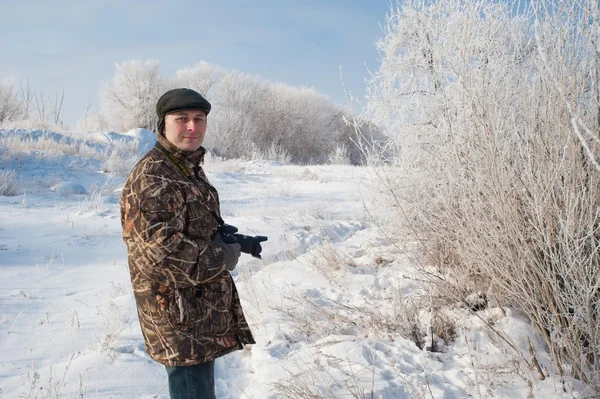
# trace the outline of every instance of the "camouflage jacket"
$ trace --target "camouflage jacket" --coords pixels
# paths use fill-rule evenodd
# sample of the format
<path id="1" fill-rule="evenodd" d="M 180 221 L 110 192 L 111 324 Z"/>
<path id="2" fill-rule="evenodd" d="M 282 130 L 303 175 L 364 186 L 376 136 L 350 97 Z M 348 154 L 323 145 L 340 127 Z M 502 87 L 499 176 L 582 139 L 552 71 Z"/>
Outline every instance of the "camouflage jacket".
<path id="1" fill-rule="evenodd" d="M 204 148 L 195 152 L 181 151 L 159 134 L 158 140 L 167 151 L 177 157 L 198 178 L 196 183 L 189 180 L 180 169 L 166 154 L 155 148 L 148 152 L 133 169 L 124 186 L 121 199 L 121 219 L 124 240 L 127 246 L 129 267 L 141 328 L 149 355 L 156 361 L 169 366 L 185 366 L 207 362 L 254 342 L 242 310 L 235 284 L 224 263 L 223 249 L 210 240 L 220 220 L 219 198 L 216 190 L 208 181 L 200 165 L 204 156 Z"/>

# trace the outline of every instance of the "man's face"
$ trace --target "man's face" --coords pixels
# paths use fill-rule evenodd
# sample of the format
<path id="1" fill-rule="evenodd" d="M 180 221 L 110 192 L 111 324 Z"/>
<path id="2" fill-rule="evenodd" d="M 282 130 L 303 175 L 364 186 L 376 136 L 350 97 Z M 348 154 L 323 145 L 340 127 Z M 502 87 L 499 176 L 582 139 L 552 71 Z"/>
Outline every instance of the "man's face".
<path id="1" fill-rule="evenodd" d="M 192 151 L 196 151 L 202 145 L 205 135 L 207 127 L 206 115 L 204 111 L 200 110 L 184 110 L 165 115 L 165 137 L 173 144 L 181 150 Z"/>

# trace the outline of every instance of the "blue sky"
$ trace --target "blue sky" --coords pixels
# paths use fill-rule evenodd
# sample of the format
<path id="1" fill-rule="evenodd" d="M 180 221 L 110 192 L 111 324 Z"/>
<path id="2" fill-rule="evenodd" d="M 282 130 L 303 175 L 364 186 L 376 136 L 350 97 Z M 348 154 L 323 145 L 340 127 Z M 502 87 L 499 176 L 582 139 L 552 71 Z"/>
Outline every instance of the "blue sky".
<path id="1" fill-rule="evenodd" d="M 343 92 L 339 76 L 339 66 L 343 68 L 346 85 L 360 99 L 364 93 L 364 79 L 368 76 L 367 67 L 374 70 L 379 62 L 374 42 L 382 35 L 381 25 L 389 8 L 388 0 L 298 0 L 140 1 L 89 0 L 85 1 L 57 0 L 53 1 L 13 0 L 0 0 L 0 51 L 3 56 L 0 65 L 0 78 L 12 78 L 17 81 L 28 80 L 35 89 L 51 94 L 65 90 L 63 120 L 72 127 L 83 114 L 90 97 L 96 96 L 101 85 L 112 78 L 115 64 L 130 59 L 154 59 L 160 61 L 164 76 L 174 76 L 175 70 L 193 65 L 200 60 L 263 77 L 268 80 L 300 86 L 312 86 L 337 102 L 343 102 Z"/>

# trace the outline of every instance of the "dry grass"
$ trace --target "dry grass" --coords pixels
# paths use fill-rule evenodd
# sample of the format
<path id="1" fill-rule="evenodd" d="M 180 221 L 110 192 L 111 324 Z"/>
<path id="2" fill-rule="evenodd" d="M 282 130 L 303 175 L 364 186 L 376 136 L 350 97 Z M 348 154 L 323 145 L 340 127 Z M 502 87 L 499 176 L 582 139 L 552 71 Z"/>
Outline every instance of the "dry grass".
<path id="1" fill-rule="evenodd" d="M 88 145 L 86 142 L 80 140 L 72 139 L 67 136 L 55 137 L 50 133 L 44 133 L 37 138 L 33 138 L 25 132 L 19 135 L 8 135 L 0 139 L 0 147 L 4 147 L 14 155 L 20 153 L 32 153 L 40 156 L 51 155 L 66 155 L 79 156 L 90 159 L 102 159 L 104 156 L 103 152 L 96 147 Z"/>

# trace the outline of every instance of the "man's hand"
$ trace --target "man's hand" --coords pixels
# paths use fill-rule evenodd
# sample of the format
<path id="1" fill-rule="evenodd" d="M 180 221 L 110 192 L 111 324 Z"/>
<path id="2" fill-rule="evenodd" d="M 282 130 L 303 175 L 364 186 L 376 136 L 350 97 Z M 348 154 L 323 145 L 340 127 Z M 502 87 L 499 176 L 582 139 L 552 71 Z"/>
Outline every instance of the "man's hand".
<path id="1" fill-rule="evenodd" d="M 214 242 L 223 248 L 224 254 L 224 261 L 226 266 L 229 271 L 233 271 L 237 265 L 240 255 L 240 250 L 241 246 L 237 243 L 225 243 L 222 238 L 220 233 L 216 233 L 213 239 Z"/>

